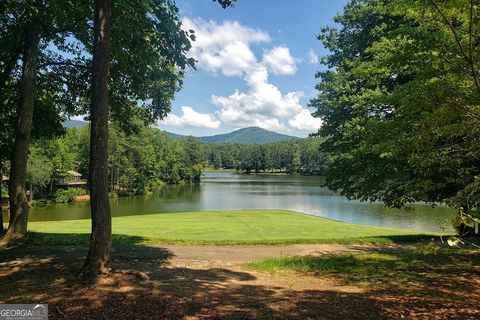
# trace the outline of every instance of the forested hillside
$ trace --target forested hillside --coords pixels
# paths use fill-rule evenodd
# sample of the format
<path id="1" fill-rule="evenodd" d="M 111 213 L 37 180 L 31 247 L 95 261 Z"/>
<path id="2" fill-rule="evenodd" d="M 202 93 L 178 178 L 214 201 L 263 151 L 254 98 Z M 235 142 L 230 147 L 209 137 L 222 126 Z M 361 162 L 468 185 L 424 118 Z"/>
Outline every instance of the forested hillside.
<path id="1" fill-rule="evenodd" d="M 225 143 L 248 144 L 265 144 L 288 140 L 298 140 L 299 138 L 292 136 L 277 133 L 277 132 L 267 130 L 257 127 L 247 127 L 229 133 L 207 136 L 196 137 L 200 142 L 207 143 Z M 67 128 L 74 127 L 82 127 L 88 125 L 88 121 L 68 120 L 63 123 L 63 126 Z M 168 137 L 176 139 L 188 137 L 187 136 L 170 132 L 165 132 Z"/>
<path id="2" fill-rule="evenodd" d="M 257 127 L 247 127 L 226 134 L 222 134 L 210 136 L 205 136 L 197 138 L 202 142 L 209 143 L 225 143 L 248 144 L 264 144 L 293 139 L 298 139 L 298 138 L 291 136 L 281 134 L 271 131 L 267 130 Z"/>
<path id="3" fill-rule="evenodd" d="M 312 138 L 290 140 L 261 145 L 246 145 L 225 143 L 221 144 L 203 144 L 208 160 L 215 169 L 234 169 L 245 173 L 276 172 L 295 173 L 313 175 L 323 175 L 329 160 L 328 156 L 320 150 L 321 138 L 312 137 Z"/>

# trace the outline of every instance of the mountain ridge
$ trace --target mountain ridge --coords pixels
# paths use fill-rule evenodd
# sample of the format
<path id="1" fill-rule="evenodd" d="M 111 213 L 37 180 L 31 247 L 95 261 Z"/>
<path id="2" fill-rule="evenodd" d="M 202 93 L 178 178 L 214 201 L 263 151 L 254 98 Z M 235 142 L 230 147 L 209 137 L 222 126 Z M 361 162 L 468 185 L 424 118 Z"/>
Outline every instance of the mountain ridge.
<path id="1" fill-rule="evenodd" d="M 300 138 L 283 134 L 268 130 L 258 127 L 252 126 L 239 129 L 228 133 L 209 136 L 204 136 L 196 137 L 200 142 L 207 143 L 220 143 L 243 144 L 264 144 L 288 140 L 295 140 Z M 87 125 L 88 122 L 73 120 L 64 121 L 64 127 L 81 127 Z M 177 134 L 165 131 L 168 137 L 175 139 L 187 137 L 186 135 Z"/>
<path id="2" fill-rule="evenodd" d="M 300 138 L 292 136 L 282 134 L 272 131 L 268 130 L 258 127 L 248 127 L 240 129 L 228 133 L 209 136 L 204 136 L 196 137 L 200 142 L 207 143 L 220 143 L 243 144 L 264 144 L 282 141 L 287 140 L 300 139 Z M 184 136 L 168 132 L 165 133 L 172 138 L 176 138 L 187 137 Z"/>

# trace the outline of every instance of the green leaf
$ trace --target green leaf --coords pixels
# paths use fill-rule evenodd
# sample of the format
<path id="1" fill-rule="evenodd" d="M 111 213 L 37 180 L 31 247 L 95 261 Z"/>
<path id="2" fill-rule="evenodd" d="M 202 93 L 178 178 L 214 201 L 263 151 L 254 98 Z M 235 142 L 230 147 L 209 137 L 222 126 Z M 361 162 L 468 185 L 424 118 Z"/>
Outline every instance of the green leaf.
<path id="1" fill-rule="evenodd" d="M 466 216 L 463 220 L 463 224 L 466 226 L 471 227 L 469 228 L 474 228 L 475 224 L 475 222 L 472 217 L 468 216 Z"/>
<path id="2" fill-rule="evenodd" d="M 460 227 L 458 226 L 462 225 L 463 221 L 462 217 L 461 217 L 457 215 L 458 216 L 455 216 L 452 220 L 452 225 L 455 227 Z"/>
<path id="3" fill-rule="evenodd" d="M 462 240 L 456 237 L 452 237 L 448 238 L 447 242 L 449 246 L 453 247 L 457 247 L 459 245 L 465 243 Z"/>

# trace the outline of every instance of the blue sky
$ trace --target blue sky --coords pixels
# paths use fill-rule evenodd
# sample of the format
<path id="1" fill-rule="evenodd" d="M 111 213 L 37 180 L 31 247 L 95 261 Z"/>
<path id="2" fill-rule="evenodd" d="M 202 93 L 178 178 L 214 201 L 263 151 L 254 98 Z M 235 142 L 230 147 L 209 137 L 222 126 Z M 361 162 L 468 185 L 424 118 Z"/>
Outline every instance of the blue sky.
<path id="1" fill-rule="evenodd" d="M 258 126 L 271 130 L 298 136 L 305 136 L 314 131 L 320 126 L 320 121 L 311 117 L 307 106 L 309 99 L 315 95 L 314 87 L 317 81 L 314 76 L 321 67 L 315 58 L 326 53 L 321 43 L 316 37 L 321 27 L 333 23 L 333 17 L 341 12 L 346 0 L 329 1 L 311 0 L 239 0 L 235 8 L 223 9 L 211 0 L 176 0 L 184 26 L 195 31 L 197 38 L 189 54 L 197 60 L 197 70 L 190 71 L 186 76 L 182 90 L 178 93 L 173 103 L 172 113 L 165 119 L 158 123 L 158 127 L 171 132 L 196 136 L 217 134 L 248 126 Z"/>

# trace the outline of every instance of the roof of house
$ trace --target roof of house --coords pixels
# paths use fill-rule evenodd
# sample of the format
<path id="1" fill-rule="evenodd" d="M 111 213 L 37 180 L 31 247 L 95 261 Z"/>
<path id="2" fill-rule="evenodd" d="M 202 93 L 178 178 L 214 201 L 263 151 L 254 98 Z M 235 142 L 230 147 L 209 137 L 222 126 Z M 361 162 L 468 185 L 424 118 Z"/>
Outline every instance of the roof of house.
<path id="1" fill-rule="evenodd" d="M 66 172 L 71 176 L 81 177 L 83 175 L 75 171 L 70 170 Z"/>

